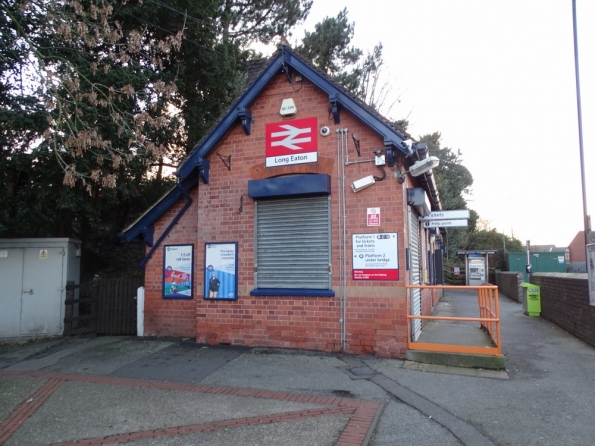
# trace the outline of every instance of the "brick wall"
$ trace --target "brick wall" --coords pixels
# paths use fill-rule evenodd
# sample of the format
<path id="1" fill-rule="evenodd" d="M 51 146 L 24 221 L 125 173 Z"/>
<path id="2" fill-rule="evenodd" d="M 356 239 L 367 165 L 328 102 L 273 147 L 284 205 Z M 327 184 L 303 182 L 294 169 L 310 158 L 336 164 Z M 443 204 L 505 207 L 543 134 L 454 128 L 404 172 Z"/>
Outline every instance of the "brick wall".
<path id="1" fill-rule="evenodd" d="M 201 246 L 197 246 L 196 233 L 197 219 L 192 217 L 196 215 L 198 203 L 193 195 L 193 202 L 173 230 L 168 233 L 161 245 L 153 254 L 145 269 L 145 311 L 144 332 L 145 336 L 162 336 L 195 337 L 195 301 L 190 299 L 162 299 L 163 290 L 164 245 L 175 244 L 194 243 L 194 257 L 195 264 Z M 159 238 L 165 229 L 180 211 L 187 200 L 183 199 L 170 208 L 164 216 L 155 225 L 155 241 Z"/>
<path id="2" fill-rule="evenodd" d="M 215 150 L 224 156 L 232 155 L 232 170 L 228 170 L 214 153 L 209 158 L 211 164 L 210 183 L 191 190 L 193 203 L 163 243 L 195 243 L 194 269 L 197 294 L 193 300 L 165 300 L 161 298 L 163 250 L 159 249 L 148 264 L 146 274 L 146 333 L 156 335 L 195 336 L 198 342 L 310 349 L 328 351 L 340 351 L 340 297 L 249 296 L 254 286 L 254 201 L 247 196 L 247 181 L 294 173 L 327 173 L 331 179 L 333 290 L 339 292 L 338 223 L 338 170 L 336 128 L 348 128 L 348 135 L 355 133 L 361 142 L 362 160 L 371 158 L 373 151 L 384 147 L 384 139 L 342 109 L 340 125 L 336 126 L 328 112 L 328 95 L 305 79 L 300 88 L 287 82 L 286 74 L 279 74 L 250 107 L 254 118 L 251 135 L 245 135 L 239 123 L 233 127 Z M 352 182 L 366 176 L 381 174 L 372 162 L 345 166 L 347 230 L 347 277 L 351 277 L 351 233 L 398 232 L 400 279 L 396 281 L 347 281 L 346 351 L 353 353 L 368 353 L 386 357 L 404 357 L 407 343 L 405 284 L 409 277 L 405 267 L 405 248 L 408 244 L 406 229 L 406 184 L 399 184 L 388 169 L 386 179 L 356 194 L 348 187 Z M 319 127 L 330 126 L 332 136 L 319 138 L 319 161 L 315 163 L 269 168 L 265 168 L 265 123 L 317 116 Z M 238 242 L 238 301 L 211 301 L 203 299 L 204 242 Z M 295 117 L 283 118 L 278 114 L 282 100 L 290 97 L 294 99 L 299 113 Z M 184 198 L 156 224 L 156 240 L 184 203 Z M 366 211 L 369 206 L 381 208 L 381 227 L 367 227 Z M 427 314 L 438 300 L 429 293 L 424 293 L 423 313 Z M 349 160 L 358 159 L 353 143 L 349 137 Z"/>
<path id="3" fill-rule="evenodd" d="M 495 271 L 495 283 L 498 287 L 499 292 L 516 301 L 522 303 L 523 295 L 523 289 L 520 285 L 524 278 L 522 273 L 516 272 L 509 272 Z"/>
<path id="4" fill-rule="evenodd" d="M 531 283 L 541 287 L 541 297 L 542 317 L 554 323 L 575 336 L 595 347 L 595 306 L 589 305 L 588 280 L 587 274 L 543 273 L 536 273 L 531 276 Z"/>

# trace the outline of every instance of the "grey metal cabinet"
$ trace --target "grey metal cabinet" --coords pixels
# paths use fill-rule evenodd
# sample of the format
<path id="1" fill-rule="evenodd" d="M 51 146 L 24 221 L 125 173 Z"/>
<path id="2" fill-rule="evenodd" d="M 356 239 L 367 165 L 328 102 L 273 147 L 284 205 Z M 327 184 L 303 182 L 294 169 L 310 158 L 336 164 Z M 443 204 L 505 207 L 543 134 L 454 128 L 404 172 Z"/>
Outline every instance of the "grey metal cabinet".
<path id="1" fill-rule="evenodd" d="M 63 334 L 64 305 L 66 282 L 72 280 L 78 283 L 80 275 L 80 263 L 81 241 L 67 238 L 52 238 L 50 239 L 0 239 L 0 338 L 54 336 Z"/>

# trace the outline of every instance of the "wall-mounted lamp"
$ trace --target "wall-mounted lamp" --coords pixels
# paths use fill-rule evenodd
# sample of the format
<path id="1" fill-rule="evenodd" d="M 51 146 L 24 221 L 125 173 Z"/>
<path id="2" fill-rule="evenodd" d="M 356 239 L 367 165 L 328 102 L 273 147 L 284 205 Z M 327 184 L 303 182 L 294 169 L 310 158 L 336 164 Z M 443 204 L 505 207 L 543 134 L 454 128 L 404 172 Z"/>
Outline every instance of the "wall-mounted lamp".
<path id="1" fill-rule="evenodd" d="M 374 184 L 375 182 L 375 178 L 371 175 L 366 177 L 365 177 L 352 183 L 352 189 L 354 193 L 356 193 Z"/>
<path id="2" fill-rule="evenodd" d="M 394 172 L 395 179 L 400 183 L 403 184 L 406 178 L 406 174 L 408 173 L 415 177 L 419 176 L 431 170 L 439 165 L 439 158 L 434 156 L 430 156 L 413 164 L 408 171 L 402 172 L 398 170 Z"/>

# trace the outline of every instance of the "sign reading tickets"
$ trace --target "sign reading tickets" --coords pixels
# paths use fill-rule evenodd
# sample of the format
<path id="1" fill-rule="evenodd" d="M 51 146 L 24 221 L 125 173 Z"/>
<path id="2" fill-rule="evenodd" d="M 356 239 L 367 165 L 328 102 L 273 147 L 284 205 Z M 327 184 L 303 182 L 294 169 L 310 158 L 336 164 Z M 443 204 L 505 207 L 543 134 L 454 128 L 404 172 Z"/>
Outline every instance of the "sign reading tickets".
<path id="1" fill-rule="evenodd" d="M 398 255 L 398 238 L 397 233 L 381 233 L 377 234 L 352 234 L 352 249 L 353 269 L 352 276 L 353 280 L 399 280 Z"/>
<path id="2" fill-rule="evenodd" d="M 237 250 L 238 246 L 237 242 L 232 242 L 228 243 L 205 243 L 205 270 L 204 293 L 204 298 L 208 300 L 237 300 L 237 285 L 238 269 Z"/>
<path id="3" fill-rule="evenodd" d="M 163 289 L 163 298 L 191 299 L 193 296 L 192 277 L 193 273 L 193 244 L 188 245 L 164 245 L 164 252 Z"/>
<path id="4" fill-rule="evenodd" d="M 266 124 L 266 167 L 284 166 L 287 165 L 317 162 L 318 156 L 318 132 L 317 117 L 312 117 L 298 120 L 286 121 Z"/>

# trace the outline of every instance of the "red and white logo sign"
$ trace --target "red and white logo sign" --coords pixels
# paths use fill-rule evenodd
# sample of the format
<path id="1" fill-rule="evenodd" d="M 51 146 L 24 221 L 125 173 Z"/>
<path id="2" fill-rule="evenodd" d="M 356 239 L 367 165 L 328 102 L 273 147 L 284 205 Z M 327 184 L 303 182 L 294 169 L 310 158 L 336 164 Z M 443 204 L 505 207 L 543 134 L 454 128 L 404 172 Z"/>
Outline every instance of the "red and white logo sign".
<path id="1" fill-rule="evenodd" d="M 367 208 L 367 226 L 380 226 L 380 209 L 378 208 Z"/>
<path id="2" fill-rule="evenodd" d="M 266 167 L 270 167 L 295 164 L 317 162 L 317 153 L 318 149 L 317 134 L 317 117 L 266 124 Z"/>

